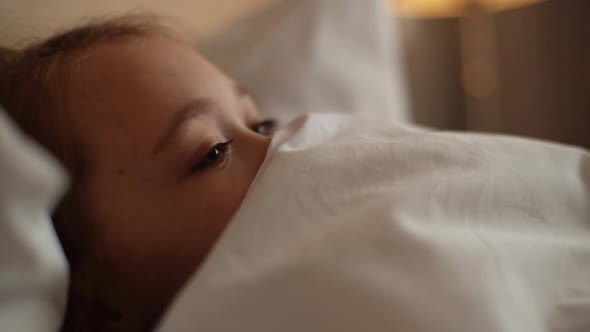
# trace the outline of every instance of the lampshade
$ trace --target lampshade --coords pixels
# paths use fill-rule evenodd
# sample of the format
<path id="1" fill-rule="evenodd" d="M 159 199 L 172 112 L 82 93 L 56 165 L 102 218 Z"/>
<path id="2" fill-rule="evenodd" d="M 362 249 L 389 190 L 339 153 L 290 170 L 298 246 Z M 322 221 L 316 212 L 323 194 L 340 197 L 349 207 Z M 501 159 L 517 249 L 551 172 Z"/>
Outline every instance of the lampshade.
<path id="1" fill-rule="evenodd" d="M 463 14 L 466 8 L 470 6 L 477 5 L 481 6 L 484 10 L 495 11 L 502 10 L 538 2 L 543 0 L 391 0 L 392 9 L 401 16 L 417 16 L 421 17 L 428 16 L 436 17 L 455 16 L 459 16 Z"/>

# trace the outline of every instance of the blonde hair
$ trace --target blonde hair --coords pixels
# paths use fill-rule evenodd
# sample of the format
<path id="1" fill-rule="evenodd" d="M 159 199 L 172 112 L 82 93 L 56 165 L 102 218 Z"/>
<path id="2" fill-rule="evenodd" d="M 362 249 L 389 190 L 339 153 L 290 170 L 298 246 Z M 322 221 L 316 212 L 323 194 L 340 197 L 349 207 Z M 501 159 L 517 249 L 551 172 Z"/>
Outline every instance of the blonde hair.
<path id="1" fill-rule="evenodd" d="M 81 213 L 77 193 L 86 169 L 81 148 L 70 134 L 68 117 L 64 109 L 64 91 L 68 84 L 66 75 L 61 75 L 65 66 L 72 62 L 77 52 L 106 41 L 124 37 L 143 37 L 151 35 L 162 35 L 176 39 L 181 39 L 177 33 L 161 24 L 161 20 L 151 16 L 123 16 L 79 26 L 56 35 L 46 40 L 19 51 L 6 60 L 0 72 L 0 104 L 4 107 L 8 114 L 23 130 L 56 156 L 68 170 L 72 178 L 72 188 L 60 203 L 52 217 L 59 238 L 68 259 L 73 275 L 85 254 L 85 240 L 90 231 L 88 223 L 81 219 L 89 217 Z M 67 311 L 70 311 L 77 301 L 70 298 Z M 74 321 L 79 321 L 84 318 L 77 317 Z M 72 326 L 70 321 L 66 326 Z"/>

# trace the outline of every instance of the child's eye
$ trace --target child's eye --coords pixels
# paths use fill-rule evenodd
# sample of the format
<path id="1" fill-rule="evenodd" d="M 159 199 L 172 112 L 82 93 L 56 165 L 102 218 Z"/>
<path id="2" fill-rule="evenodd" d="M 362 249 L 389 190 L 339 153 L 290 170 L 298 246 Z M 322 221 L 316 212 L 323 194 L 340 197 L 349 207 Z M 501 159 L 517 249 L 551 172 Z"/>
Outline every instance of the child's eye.
<path id="1" fill-rule="evenodd" d="M 204 157 L 198 164 L 194 166 L 192 170 L 193 172 L 200 171 L 213 167 L 227 161 L 229 153 L 230 145 L 232 142 L 232 140 L 226 142 L 217 144 L 207 152 L 207 153 Z"/>
<path id="2" fill-rule="evenodd" d="M 259 134 L 269 136 L 273 134 L 276 124 L 275 120 L 270 119 L 268 119 L 258 123 L 252 127 L 252 130 Z"/>

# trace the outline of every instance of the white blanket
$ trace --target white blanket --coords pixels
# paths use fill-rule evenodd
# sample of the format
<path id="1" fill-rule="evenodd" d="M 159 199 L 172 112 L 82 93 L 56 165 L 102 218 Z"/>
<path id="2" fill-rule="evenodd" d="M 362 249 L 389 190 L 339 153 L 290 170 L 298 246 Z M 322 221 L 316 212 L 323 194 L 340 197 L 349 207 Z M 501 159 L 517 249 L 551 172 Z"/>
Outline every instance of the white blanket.
<path id="1" fill-rule="evenodd" d="M 240 332 L 379 331 L 485 332 L 590 331 L 590 155 L 581 149 L 518 138 L 423 131 L 384 123 L 375 125 L 329 114 L 299 118 L 274 138 L 270 151 L 242 206 L 208 258 L 180 294 L 159 326 L 160 332 L 207 331 Z"/>

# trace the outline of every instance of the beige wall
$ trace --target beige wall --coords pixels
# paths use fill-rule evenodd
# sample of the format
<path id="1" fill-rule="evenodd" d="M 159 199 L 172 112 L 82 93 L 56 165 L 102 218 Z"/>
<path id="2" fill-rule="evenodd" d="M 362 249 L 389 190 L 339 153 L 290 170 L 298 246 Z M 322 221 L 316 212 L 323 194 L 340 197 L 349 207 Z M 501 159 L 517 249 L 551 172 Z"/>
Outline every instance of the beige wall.
<path id="1" fill-rule="evenodd" d="M 465 95 L 461 77 L 463 62 L 461 50 L 461 28 L 465 22 L 454 18 L 413 18 L 401 20 L 401 28 L 409 82 L 410 100 L 416 121 L 425 125 L 442 128 L 488 131 L 527 136 L 582 146 L 590 150 L 590 60 L 590 0 L 555 0 L 499 12 L 493 15 L 495 57 L 497 62 L 497 88 L 491 104 L 490 98 Z"/>
<path id="2" fill-rule="evenodd" d="M 97 16 L 107 16 L 128 13 L 138 13 L 151 12 L 172 18 L 191 34 L 195 36 L 205 36 L 219 29 L 226 23 L 272 2 L 277 0 L 93 0 L 0 0 L 0 45 L 13 47 L 26 44 L 33 38 L 42 38 L 58 30 Z"/>

